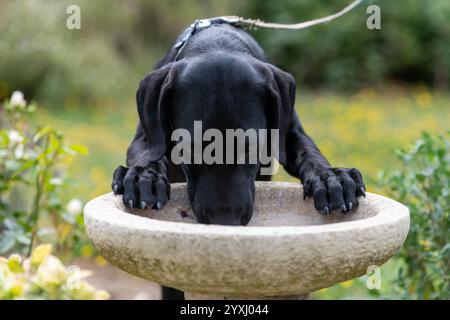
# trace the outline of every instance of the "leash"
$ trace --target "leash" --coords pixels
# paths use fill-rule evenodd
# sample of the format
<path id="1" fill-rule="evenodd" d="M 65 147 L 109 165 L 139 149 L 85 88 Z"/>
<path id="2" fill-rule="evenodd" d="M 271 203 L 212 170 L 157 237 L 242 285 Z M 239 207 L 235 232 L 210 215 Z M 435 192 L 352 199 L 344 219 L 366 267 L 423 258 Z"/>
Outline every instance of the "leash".
<path id="1" fill-rule="evenodd" d="M 197 20 L 188 28 L 187 33 L 182 39 L 177 42 L 174 46 L 178 51 L 174 59 L 176 61 L 189 39 L 196 33 L 213 25 L 222 24 L 226 24 L 237 27 L 253 29 L 258 28 L 279 29 L 298 30 L 307 28 L 316 25 L 329 22 L 342 16 L 349 12 L 359 5 L 364 0 L 355 0 L 339 12 L 325 17 L 316 19 L 294 24 L 286 24 L 266 22 L 259 19 L 252 19 L 235 16 L 226 16 Z"/>
<path id="2" fill-rule="evenodd" d="M 344 15 L 349 12 L 361 3 L 364 0 L 355 0 L 343 9 L 336 13 L 325 17 L 312 20 L 304 22 L 293 24 L 283 24 L 277 23 L 265 22 L 259 19 L 248 19 L 237 16 L 230 16 L 224 17 L 236 22 L 235 23 L 241 26 L 246 26 L 251 28 L 256 27 L 275 29 L 281 29 L 298 30 L 307 28 L 316 25 L 329 22 Z"/>

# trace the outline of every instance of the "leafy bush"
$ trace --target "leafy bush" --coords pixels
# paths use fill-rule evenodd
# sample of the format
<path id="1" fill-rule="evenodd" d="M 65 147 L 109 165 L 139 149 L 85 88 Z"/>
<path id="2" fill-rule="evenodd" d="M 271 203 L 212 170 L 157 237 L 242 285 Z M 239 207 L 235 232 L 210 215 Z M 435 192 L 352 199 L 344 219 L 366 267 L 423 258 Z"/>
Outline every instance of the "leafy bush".
<path id="1" fill-rule="evenodd" d="M 30 258 L 25 259 L 17 254 L 10 255 L 8 259 L 0 256 L 0 300 L 13 299 L 50 299 L 93 300 L 91 299 L 102 300 L 109 299 L 109 294 L 105 291 L 96 289 L 83 279 L 91 274 L 87 271 L 82 270 L 75 266 L 65 267 L 60 260 L 51 254 L 51 245 L 38 245 L 32 253 Z"/>
<path id="2" fill-rule="evenodd" d="M 163 54 L 181 31 L 196 18 L 216 14 L 218 9 L 224 6 L 221 0 L 214 0 L 207 4 L 191 0 L 177 0 L 174 11 L 174 3 L 153 0 L 149 1 L 121 2 L 112 5 L 110 1 L 69 0 L 20 0 L 14 1 L 0 0 L 0 68 L 0 100 L 7 96 L 16 88 L 21 88 L 26 95 L 55 106 L 67 105 L 78 107 L 110 103 L 112 99 L 123 99 L 123 91 L 130 92 L 134 91 L 142 77 Z M 81 30 L 66 29 L 67 9 L 68 5 L 79 5 L 81 12 Z"/>
<path id="3" fill-rule="evenodd" d="M 93 30 L 88 31 L 91 20 L 86 7 L 82 12 L 82 30 L 70 30 L 66 28 L 66 8 L 74 2 L 64 1 L 0 1 L 0 32 L 2 36 L 0 42 L 0 99 L 8 95 L 16 88 L 20 88 L 26 95 L 46 102 L 50 101 L 57 105 L 64 103 L 77 106 L 102 98 L 113 96 L 126 80 L 127 73 L 124 69 L 124 64 L 114 46 L 114 42 Z M 100 16 L 102 12 L 96 11 L 96 16 Z"/>
<path id="4" fill-rule="evenodd" d="M 141 78 L 171 45 L 179 33 L 196 19 L 231 14 L 277 22 L 292 23 L 324 16 L 342 9 L 351 0 L 306 0 L 284 1 L 262 0 L 210 0 L 144 1 L 122 2 L 111 5 L 110 1 L 66 0 L 20 0 L 14 1 L 0 0 L 0 84 L 0 100 L 6 98 L 16 88 L 21 88 L 28 96 L 56 105 L 67 104 L 86 107 L 95 104 L 110 104 L 111 98 L 122 99 L 124 92 L 134 92 Z M 351 13 L 329 24 L 298 31 L 258 29 L 252 32 L 273 61 L 293 74 L 301 87 L 324 87 L 353 89 L 357 87 L 382 84 L 389 80 L 411 83 L 421 82 L 441 88 L 448 88 L 450 71 L 450 47 L 448 18 L 450 14 L 449 0 L 419 1 L 365 1 Z M 381 6 L 381 30 L 366 29 L 367 6 L 373 3 Z M 67 17 L 66 7 L 73 4 L 81 7 L 81 30 L 68 30 L 65 25 Z"/>
<path id="5" fill-rule="evenodd" d="M 298 81 L 307 86 L 322 86 L 341 89 L 351 89 L 369 85 L 380 85 L 387 80 L 399 81 L 408 83 L 423 82 L 447 90 L 449 85 L 450 65 L 449 61 L 450 49 L 448 18 L 450 14 L 450 4 L 449 0 L 419 1 L 373 1 L 365 1 L 350 13 L 330 23 L 299 31 L 259 29 L 253 33 L 272 59 L 278 64 L 293 73 Z M 302 0 L 288 1 L 252 0 L 247 2 L 244 14 L 267 21 L 273 21 L 285 23 L 293 23 L 325 16 L 341 9 L 352 1 L 338 0 L 322 0 L 318 1 Z M 369 16 L 365 11 L 370 4 L 377 4 L 381 9 L 381 30 L 367 30 L 366 20 Z"/>
<path id="6" fill-rule="evenodd" d="M 72 182 L 65 177 L 64 172 L 65 167 L 75 155 L 87 153 L 85 146 L 74 144 L 70 145 L 66 143 L 62 134 L 48 126 L 40 127 L 33 124 L 32 117 L 36 108 L 36 104 L 27 104 L 21 92 L 15 92 L 10 100 L 0 108 L 0 253 L 15 252 L 29 254 L 34 243 L 40 240 L 50 241 L 54 243 L 59 254 L 70 254 L 78 249 L 84 237 L 82 211 L 82 205 L 78 200 L 71 201 L 66 207 L 59 196 L 63 187 Z"/>
<path id="7" fill-rule="evenodd" d="M 450 299 L 450 189 L 449 185 L 450 177 L 450 132 L 434 136 L 424 133 L 409 151 L 398 150 L 398 156 L 402 163 L 402 169 L 386 174 L 383 178 L 384 183 L 389 186 L 391 196 L 409 207 L 411 215 L 411 225 L 409 235 L 399 255 L 403 263 L 398 275 L 397 284 L 397 293 L 401 298 L 424 299 Z"/>

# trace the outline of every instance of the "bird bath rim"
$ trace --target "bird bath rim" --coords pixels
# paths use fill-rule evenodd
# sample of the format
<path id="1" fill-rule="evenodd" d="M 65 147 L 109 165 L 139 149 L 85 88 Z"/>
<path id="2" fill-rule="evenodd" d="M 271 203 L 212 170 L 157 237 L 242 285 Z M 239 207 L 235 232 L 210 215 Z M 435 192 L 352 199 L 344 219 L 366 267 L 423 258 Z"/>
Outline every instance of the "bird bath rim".
<path id="1" fill-rule="evenodd" d="M 329 231 L 335 232 L 339 230 L 343 231 L 357 228 L 361 229 L 373 227 L 375 225 L 390 224 L 409 216 L 409 209 L 402 204 L 396 201 L 377 194 L 366 192 L 366 199 L 360 197 L 363 206 L 365 201 L 381 200 L 390 205 L 397 206 L 402 209 L 396 214 L 381 209 L 377 213 L 352 220 L 346 221 L 338 221 L 338 219 L 356 214 L 353 211 L 344 215 L 339 212 L 334 212 L 328 216 L 323 216 L 313 209 L 310 214 L 319 216 L 324 219 L 335 217 L 335 221 L 311 225 L 288 225 L 266 226 L 255 225 L 241 226 L 233 226 L 210 224 L 203 224 L 179 221 L 172 221 L 146 216 L 142 213 L 155 211 L 152 209 L 147 209 L 143 210 L 126 208 L 122 203 L 122 196 L 116 196 L 111 192 L 97 197 L 86 204 L 85 210 L 95 210 L 106 203 L 113 201 L 114 206 L 108 205 L 108 212 L 104 211 L 97 211 L 96 215 L 107 215 L 106 219 L 108 223 L 121 225 L 125 222 L 134 225 L 137 229 L 142 229 L 148 226 L 153 230 L 163 232 L 187 233 L 207 235 L 215 235 L 222 234 L 227 235 L 231 234 L 244 237 L 249 237 L 256 234 L 259 236 L 268 235 L 272 237 L 276 234 L 285 235 L 301 233 L 306 234 L 322 233 Z M 298 201 L 301 206 L 303 202 L 302 197 L 303 190 L 300 184 L 288 182 L 261 182 L 259 181 L 255 183 L 257 192 L 262 187 L 267 187 L 277 189 L 283 188 L 296 189 L 298 192 Z M 172 192 L 185 188 L 186 183 L 171 183 Z M 126 215 L 132 221 L 124 221 L 124 219 L 114 219 L 115 214 Z M 163 209 L 159 214 L 164 215 L 166 209 Z M 311 198 L 305 202 L 312 202 Z"/>

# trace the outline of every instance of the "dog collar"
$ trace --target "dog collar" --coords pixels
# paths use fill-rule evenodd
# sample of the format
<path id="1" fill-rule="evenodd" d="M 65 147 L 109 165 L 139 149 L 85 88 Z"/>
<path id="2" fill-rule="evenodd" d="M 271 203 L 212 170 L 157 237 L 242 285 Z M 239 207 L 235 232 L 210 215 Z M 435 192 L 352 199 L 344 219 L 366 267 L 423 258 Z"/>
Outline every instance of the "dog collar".
<path id="1" fill-rule="evenodd" d="M 176 44 L 175 42 L 174 48 L 178 50 L 178 51 L 174 59 L 175 62 L 184 48 L 189 39 L 196 33 L 209 27 L 213 25 L 223 24 L 227 24 L 235 27 L 239 27 L 239 19 L 232 17 L 215 17 L 208 19 L 199 19 L 195 20 L 187 30 L 187 34 L 180 40 Z"/>

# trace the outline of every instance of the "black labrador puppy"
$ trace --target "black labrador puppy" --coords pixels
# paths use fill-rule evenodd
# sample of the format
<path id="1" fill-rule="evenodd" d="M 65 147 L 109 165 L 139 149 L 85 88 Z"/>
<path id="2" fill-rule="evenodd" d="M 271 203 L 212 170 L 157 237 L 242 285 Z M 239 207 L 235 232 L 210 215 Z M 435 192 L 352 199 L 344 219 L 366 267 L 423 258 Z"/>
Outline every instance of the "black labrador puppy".
<path id="1" fill-rule="evenodd" d="M 258 129 L 279 129 L 279 149 L 278 160 L 291 175 L 300 179 L 304 188 L 303 198 L 313 197 L 315 207 L 320 214 L 328 214 L 336 210 L 346 213 L 358 207 L 358 196 L 365 196 L 365 187 L 361 174 L 356 168 L 333 168 L 304 130 L 294 109 L 296 86 L 293 76 L 269 63 L 262 49 L 252 37 L 242 29 L 225 23 L 218 23 L 192 34 L 192 28 L 186 29 L 176 41 L 183 44 L 181 52 L 178 44 L 174 46 L 149 74 L 141 81 L 136 96 L 139 120 L 137 131 L 127 153 L 127 167 L 119 166 L 113 174 L 112 190 L 117 194 L 123 194 L 123 202 L 127 207 L 162 209 L 169 199 L 170 182 L 187 182 L 188 195 L 196 218 L 201 223 L 236 225 L 247 225 L 252 215 L 256 180 L 270 180 L 270 176 L 260 174 L 261 164 L 188 164 L 174 165 L 170 156 L 174 143 L 171 139 L 172 130 L 183 128 L 193 133 L 194 121 L 202 121 L 203 129 L 214 128 L 223 131 L 227 128 Z M 181 293 L 164 287 L 163 298 L 182 298 Z"/>

